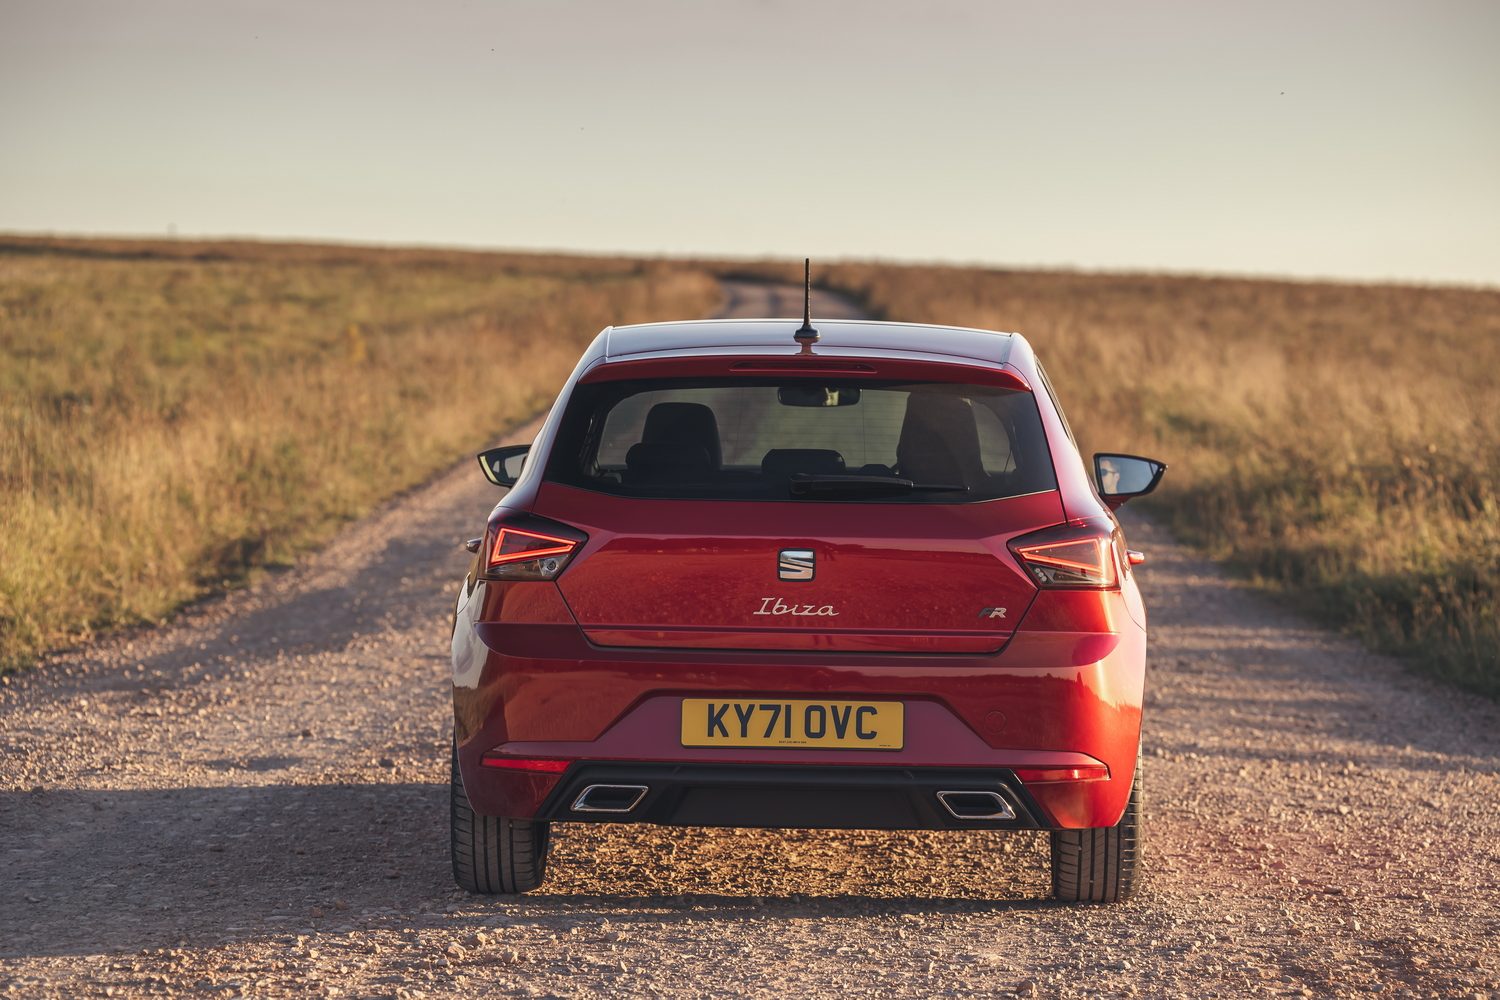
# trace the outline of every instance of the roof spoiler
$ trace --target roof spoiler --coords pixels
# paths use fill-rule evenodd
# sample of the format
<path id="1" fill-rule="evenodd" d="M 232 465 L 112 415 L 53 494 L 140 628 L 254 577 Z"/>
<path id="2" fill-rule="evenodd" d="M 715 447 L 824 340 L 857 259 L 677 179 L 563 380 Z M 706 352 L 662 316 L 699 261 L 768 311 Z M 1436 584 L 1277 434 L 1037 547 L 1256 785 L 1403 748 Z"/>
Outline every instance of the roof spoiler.
<path id="1" fill-rule="evenodd" d="M 595 365 L 580 378 L 580 384 L 633 379 L 694 378 L 739 378 L 763 376 L 876 379 L 969 383 L 1030 392 L 1033 386 L 1010 364 L 975 362 L 935 355 L 927 358 L 873 356 L 865 354 L 842 357 L 825 353 L 817 355 L 747 356 L 731 348 L 718 351 L 700 351 L 641 356 Z"/>

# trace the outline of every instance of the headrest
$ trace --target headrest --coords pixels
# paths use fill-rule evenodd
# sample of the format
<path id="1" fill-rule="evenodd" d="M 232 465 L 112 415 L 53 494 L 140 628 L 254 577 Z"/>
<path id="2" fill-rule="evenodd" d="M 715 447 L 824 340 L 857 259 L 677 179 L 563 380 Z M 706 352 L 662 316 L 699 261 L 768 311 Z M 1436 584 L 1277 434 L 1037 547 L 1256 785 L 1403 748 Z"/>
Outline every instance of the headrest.
<path id="1" fill-rule="evenodd" d="M 761 471 L 764 479 L 775 482 L 783 481 L 798 473 L 819 474 L 842 474 L 845 470 L 845 461 L 839 451 L 826 449 L 771 449 L 765 455 L 761 464 Z"/>
<path id="2" fill-rule="evenodd" d="M 648 412 L 643 430 L 641 443 L 651 445 L 671 445 L 689 448 L 703 448 L 713 469 L 718 469 L 722 463 L 721 443 L 713 410 L 704 404 L 683 402 L 667 402 L 657 404 Z"/>
<path id="3" fill-rule="evenodd" d="M 978 486 L 984 478 L 977 427 L 971 405 L 967 400 L 952 395 L 913 392 L 909 397 L 897 450 L 898 467 L 901 475 L 920 483 Z"/>

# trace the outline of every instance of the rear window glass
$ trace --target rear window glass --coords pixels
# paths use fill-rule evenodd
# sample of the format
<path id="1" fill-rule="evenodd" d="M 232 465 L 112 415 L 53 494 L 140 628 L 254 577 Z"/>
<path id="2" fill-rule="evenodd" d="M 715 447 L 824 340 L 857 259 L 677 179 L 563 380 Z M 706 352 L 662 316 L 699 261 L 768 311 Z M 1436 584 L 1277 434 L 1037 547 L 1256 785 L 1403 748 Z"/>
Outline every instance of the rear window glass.
<path id="1" fill-rule="evenodd" d="M 605 381 L 574 388 L 546 472 L 547 480 L 615 495 L 691 499 L 859 501 L 930 503 L 966 503 L 1056 489 L 1056 483 L 1034 399 L 1029 392 L 951 383 L 831 382 L 796 380 L 674 380 Z"/>

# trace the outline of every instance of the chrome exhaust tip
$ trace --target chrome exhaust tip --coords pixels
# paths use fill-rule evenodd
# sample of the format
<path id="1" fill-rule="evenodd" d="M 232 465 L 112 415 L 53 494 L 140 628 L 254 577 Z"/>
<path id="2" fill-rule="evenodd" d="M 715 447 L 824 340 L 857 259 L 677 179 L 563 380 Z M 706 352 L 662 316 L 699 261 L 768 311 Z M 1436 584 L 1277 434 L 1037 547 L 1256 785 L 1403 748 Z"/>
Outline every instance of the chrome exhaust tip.
<path id="1" fill-rule="evenodd" d="M 581 791 L 572 804 L 571 811 L 586 813 L 629 813 L 640 803 L 649 790 L 648 786 L 632 785 L 594 784 L 586 787 Z"/>
<path id="2" fill-rule="evenodd" d="M 937 798 L 950 815 L 959 820 L 1010 820 L 1015 818 L 1015 813 L 1011 806 L 999 792 L 986 790 L 946 790 L 935 793 Z"/>

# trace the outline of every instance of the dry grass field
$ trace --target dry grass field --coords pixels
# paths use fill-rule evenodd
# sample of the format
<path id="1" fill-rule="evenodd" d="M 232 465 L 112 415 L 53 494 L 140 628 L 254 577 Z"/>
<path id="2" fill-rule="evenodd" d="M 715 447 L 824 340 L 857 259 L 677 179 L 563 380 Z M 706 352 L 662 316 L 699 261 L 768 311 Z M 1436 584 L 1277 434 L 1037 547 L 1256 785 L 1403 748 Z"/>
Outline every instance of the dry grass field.
<path id="1" fill-rule="evenodd" d="M 547 405 L 588 339 L 609 322 L 709 314 L 720 296 L 711 278 L 664 265 L 625 260 L 232 243 L 37 240 L 0 237 L 0 671 L 102 627 L 152 620 L 203 593 L 242 580 L 253 567 L 282 563 L 390 495 L 410 487 Z"/>
<path id="2" fill-rule="evenodd" d="M 613 259 L 237 243 L 0 239 L 0 670 L 103 626 L 146 620 L 327 538 L 334 527 L 485 443 L 487 435 L 544 407 L 586 341 L 602 324 L 710 313 L 718 297 L 708 273 L 800 278 L 791 265 L 665 264 Z M 823 282 L 888 318 L 1024 331 L 1047 362 L 1084 449 L 1146 452 L 1172 463 L 1166 488 L 1146 503 L 1180 535 L 1303 608 L 1454 683 L 1496 695 L 1500 685 L 1500 291 L 881 265 L 819 267 Z"/>
<path id="3" fill-rule="evenodd" d="M 951 323 L 1026 333 L 1047 366 L 1084 449 L 1142 453 L 1165 459 L 1172 467 L 1160 494 L 1144 501 L 1182 537 L 1318 616 L 1350 629 L 1376 647 L 1408 655 L 1414 666 L 1474 690 L 1500 695 L 1500 292 L 1465 289 L 846 264 L 819 270 L 826 286 L 858 295 L 872 311 L 889 319 Z M 750 270 L 789 281 L 793 267 L 768 266 Z"/>

